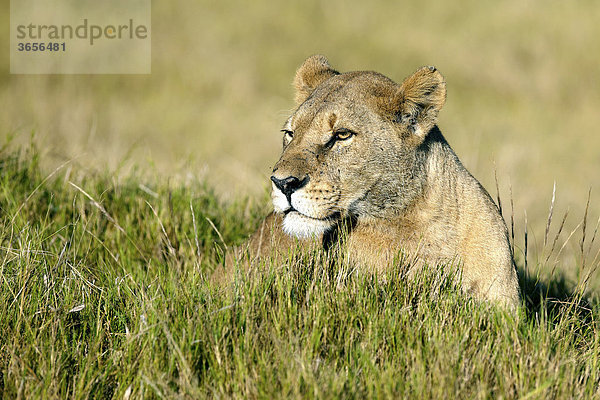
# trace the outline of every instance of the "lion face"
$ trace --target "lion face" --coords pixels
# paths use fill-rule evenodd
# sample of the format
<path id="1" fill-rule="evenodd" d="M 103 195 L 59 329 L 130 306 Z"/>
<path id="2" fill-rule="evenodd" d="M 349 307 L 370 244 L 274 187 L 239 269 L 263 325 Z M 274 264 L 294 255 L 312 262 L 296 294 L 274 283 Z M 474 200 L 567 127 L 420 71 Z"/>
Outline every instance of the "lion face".
<path id="1" fill-rule="evenodd" d="M 287 233 L 300 238 L 323 234 L 342 218 L 383 218 L 402 211 L 422 190 L 424 175 L 421 171 L 424 167 L 419 149 L 427 133 L 434 125 L 435 117 L 445 97 L 445 88 L 440 73 L 430 68 L 421 69 L 401 86 L 380 74 L 373 72 L 353 72 L 341 74 L 331 68 L 323 56 L 312 56 L 299 68 L 295 78 L 297 109 L 284 124 L 283 152 L 272 173 L 272 197 L 275 211 L 284 214 L 283 230 Z"/>

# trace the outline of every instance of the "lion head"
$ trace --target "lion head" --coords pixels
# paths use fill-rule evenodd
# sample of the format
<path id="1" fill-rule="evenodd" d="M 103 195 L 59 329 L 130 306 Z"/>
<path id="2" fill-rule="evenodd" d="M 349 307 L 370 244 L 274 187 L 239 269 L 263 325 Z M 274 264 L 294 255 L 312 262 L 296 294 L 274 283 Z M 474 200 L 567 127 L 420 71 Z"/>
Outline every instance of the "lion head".
<path id="1" fill-rule="evenodd" d="M 308 237 L 324 233 L 343 218 L 388 218 L 401 213 L 418 199 L 423 192 L 426 178 L 427 136 L 435 127 L 437 116 L 445 101 L 446 91 L 444 77 L 433 67 L 422 67 L 400 85 L 379 73 L 368 71 L 340 73 L 332 68 L 325 57 L 317 55 L 307 59 L 297 71 L 294 81 L 297 108 L 283 126 L 283 152 L 272 173 L 272 196 L 275 212 L 284 214 L 283 229 L 287 234 L 298 237 Z"/>

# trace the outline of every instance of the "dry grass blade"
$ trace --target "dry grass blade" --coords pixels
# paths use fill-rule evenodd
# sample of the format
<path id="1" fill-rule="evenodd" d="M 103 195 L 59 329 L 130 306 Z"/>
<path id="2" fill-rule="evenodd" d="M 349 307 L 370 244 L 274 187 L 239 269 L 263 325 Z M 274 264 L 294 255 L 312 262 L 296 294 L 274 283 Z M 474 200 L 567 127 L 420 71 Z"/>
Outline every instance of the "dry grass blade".
<path id="1" fill-rule="evenodd" d="M 600 217 L 599 217 L 593 233 L 592 238 L 588 246 L 588 250 L 586 253 L 586 259 L 588 258 L 593 246 L 593 244 L 597 235 L 598 230 L 600 225 Z"/>
<path id="2" fill-rule="evenodd" d="M 78 277 L 81 281 L 91 288 L 101 291 L 104 289 L 100 287 L 99 287 L 85 277 L 85 275 L 80 272 L 75 266 L 69 263 L 66 264 L 69 265 L 69 266 L 74 275 Z"/>
<path id="3" fill-rule="evenodd" d="M 19 214 L 22 209 L 35 194 L 41 187 L 59 171 L 63 168 L 68 164 L 72 162 L 74 160 L 68 160 L 62 164 L 53 171 L 48 175 L 46 177 L 40 184 L 36 186 L 34 190 L 33 190 L 19 207 L 13 216 L 11 220 L 11 224 L 14 223 L 15 218 Z"/>
<path id="4" fill-rule="evenodd" d="M 198 235 L 198 231 L 196 222 L 195 213 L 193 207 L 192 201 L 190 198 L 190 204 L 189 202 L 192 219 L 194 232 L 194 236 L 196 248 L 197 256 L 198 260 L 201 260 L 201 253 L 199 243 Z"/>
<path id="5" fill-rule="evenodd" d="M 544 239 L 544 249 L 547 244 L 548 237 L 552 219 L 555 201 L 556 187 L 556 181 L 554 181 L 553 187 L 552 198 L 549 213 L 545 232 Z"/>
<path id="6" fill-rule="evenodd" d="M 122 233 L 123 233 L 130 243 L 134 246 L 136 250 L 144 260 L 148 260 L 147 259 L 141 250 L 133 240 L 129 236 L 126 232 L 118 223 L 115 218 L 113 218 L 99 202 L 98 202 L 89 194 L 80 187 L 71 181 L 68 183 L 79 191 L 91 201 L 91 204 L 98 208 L 105 217 Z"/>
<path id="7" fill-rule="evenodd" d="M 494 163 L 494 175 L 496 188 L 497 194 L 497 203 L 499 211 L 501 216 L 503 216 L 503 212 L 502 207 L 500 193 L 499 188 L 499 184 L 497 174 L 497 170 L 495 162 Z"/>
<path id="8" fill-rule="evenodd" d="M 553 252 L 555 248 L 558 239 L 564 227 L 566 219 L 567 219 L 569 212 L 568 208 L 564 215 L 558 230 L 555 236 L 550 250 L 546 258 L 545 263 L 546 264 L 548 263 L 549 259 Z"/>
<path id="9" fill-rule="evenodd" d="M 138 186 L 139 189 L 156 199 L 159 197 L 158 193 L 155 192 L 145 185 L 140 183 Z"/>
<path id="10" fill-rule="evenodd" d="M 228 249 L 228 247 L 223 237 L 213 222 L 207 217 L 204 218 L 206 219 L 217 234 L 223 245 L 226 250 Z"/>
<path id="11" fill-rule="evenodd" d="M 157 219 L 161 228 L 162 233 L 165 239 L 168 249 L 169 249 L 169 253 L 174 256 L 176 255 L 176 251 L 171 242 L 168 236 L 165 228 L 158 214 L 152 205 L 147 201 L 146 202 L 146 203 L 150 208 Z"/>
<path id="12" fill-rule="evenodd" d="M 88 234 L 106 251 L 115 262 L 116 264 L 120 264 L 119 260 L 105 243 L 99 238 L 91 231 L 88 229 L 84 227 L 84 231 Z"/>
<path id="13" fill-rule="evenodd" d="M 585 253 L 584 249 L 586 237 L 587 221 L 588 217 L 589 207 L 591 196 L 591 187 L 590 187 L 588 192 L 588 196 L 587 200 L 583 219 L 582 224 L 582 237 L 580 243 L 581 268 L 583 269 L 585 266 Z"/>
<path id="14" fill-rule="evenodd" d="M 96 201 L 93 197 L 73 182 L 69 181 L 69 184 L 78 190 L 91 201 L 92 205 L 99 209 L 106 218 L 120 231 L 125 234 L 126 234 L 125 230 L 119 225 L 115 218 L 112 217 L 100 203 Z"/>
<path id="15" fill-rule="evenodd" d="M 590 269 L 583 280 L 581 285 L 578 291 L 583 295 L 587 289 L 588 287 L 589 280 L 594 274 L 597 270 L 598 268 L 598 264 L 594 264 L 593 263 L 594 267 Z"/>
<path id="16" fill-rule="evenodd" d="M 555 258 L 554 265 L 551 273 L 551 277 L 552 277 L 556 269 L 556 267 L 559 262 L 559 258 L 562 252 L 573 235 L 579 228 L 581 226 L 580 222 L 571 232 L 559 250 Z"/>

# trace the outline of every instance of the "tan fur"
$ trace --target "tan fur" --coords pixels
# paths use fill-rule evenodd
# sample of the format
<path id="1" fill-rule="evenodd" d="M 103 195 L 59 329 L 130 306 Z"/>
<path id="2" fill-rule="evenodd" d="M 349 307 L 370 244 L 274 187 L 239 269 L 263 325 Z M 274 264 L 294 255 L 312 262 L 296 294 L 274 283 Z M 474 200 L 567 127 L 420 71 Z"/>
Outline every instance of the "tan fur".
<path id="1" fill-rule="evenodd" d="M 518 283 L 505 224 L 489 194 L 463 166 L 436 126 L 437 115 L 446 99 L 446 86 L 443 76 L 433 67 L 422 67 L 400 85 L 375 72 L 350 72 L 341 74 L 334 70 L 323 56 L 312 56 L 298 69 L 295 80 L 297 108 L 285 124 L 283 153 L 273 170 L 273 198 L 275 209 L 248 242 L 251 255 L 259 258 L 277 252 L 284 254 L 297 242 L 296 236 L 307 246 L 324 245 L 339 236 L 331 234 L 345 227 L 342 250 L 351 262 L 366 270 L 383 272 L 402 251 L 411 265 L 408 276 L 424 264 L 458 262 L 462 267 L 462 284 L 465 291 L 476 297 L 515 307 L 519 300 Z M 283 190 L 291 190 L 288 197 Z"/>

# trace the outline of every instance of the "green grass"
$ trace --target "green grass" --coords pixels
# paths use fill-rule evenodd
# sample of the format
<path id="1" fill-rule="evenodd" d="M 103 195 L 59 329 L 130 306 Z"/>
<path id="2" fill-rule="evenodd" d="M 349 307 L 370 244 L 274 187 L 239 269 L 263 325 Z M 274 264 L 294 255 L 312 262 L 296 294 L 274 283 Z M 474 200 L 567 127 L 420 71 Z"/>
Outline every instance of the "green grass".
<path id="1" fill-rule="evenodd" d="M 397 265 L 383 278 L 357 273 L 348 265 L 327 262 L 327 254 L 292 255 L 283 266 L 267 262 L 250 275 L 238 270 L 229 285 L 219 286 L 210 282 L 211 272 L 220 267 L 225 245 L 240 244 L 266 212 L 265 205 L 240 200 L 224 205 L 205 184 L 183 185 L 145 179 L 135 172 L 124 178 L 78 170 L 68 163 L 51 174 L 43 174 L 35 147 L 14 151 L 6 147 L 0 151 L 0 397 L 9 398 L 387 398 L 588 398 L 600 396 L 600 309 L 592 292 L 594 280 L 583 290 L 582 285 L 563 279 L 560 264 L 553 274 L 538 273 L 548 265 L 528 266 L 530 273 L 520 275 L 525 304 L 517 317 L 462 297 L 452 281 L 435 279 L 436 270 L 425 273 L 417 283 L 399 281 Z M 595 265 L 588 265 L 579 274 L 584 278 Z"/>

